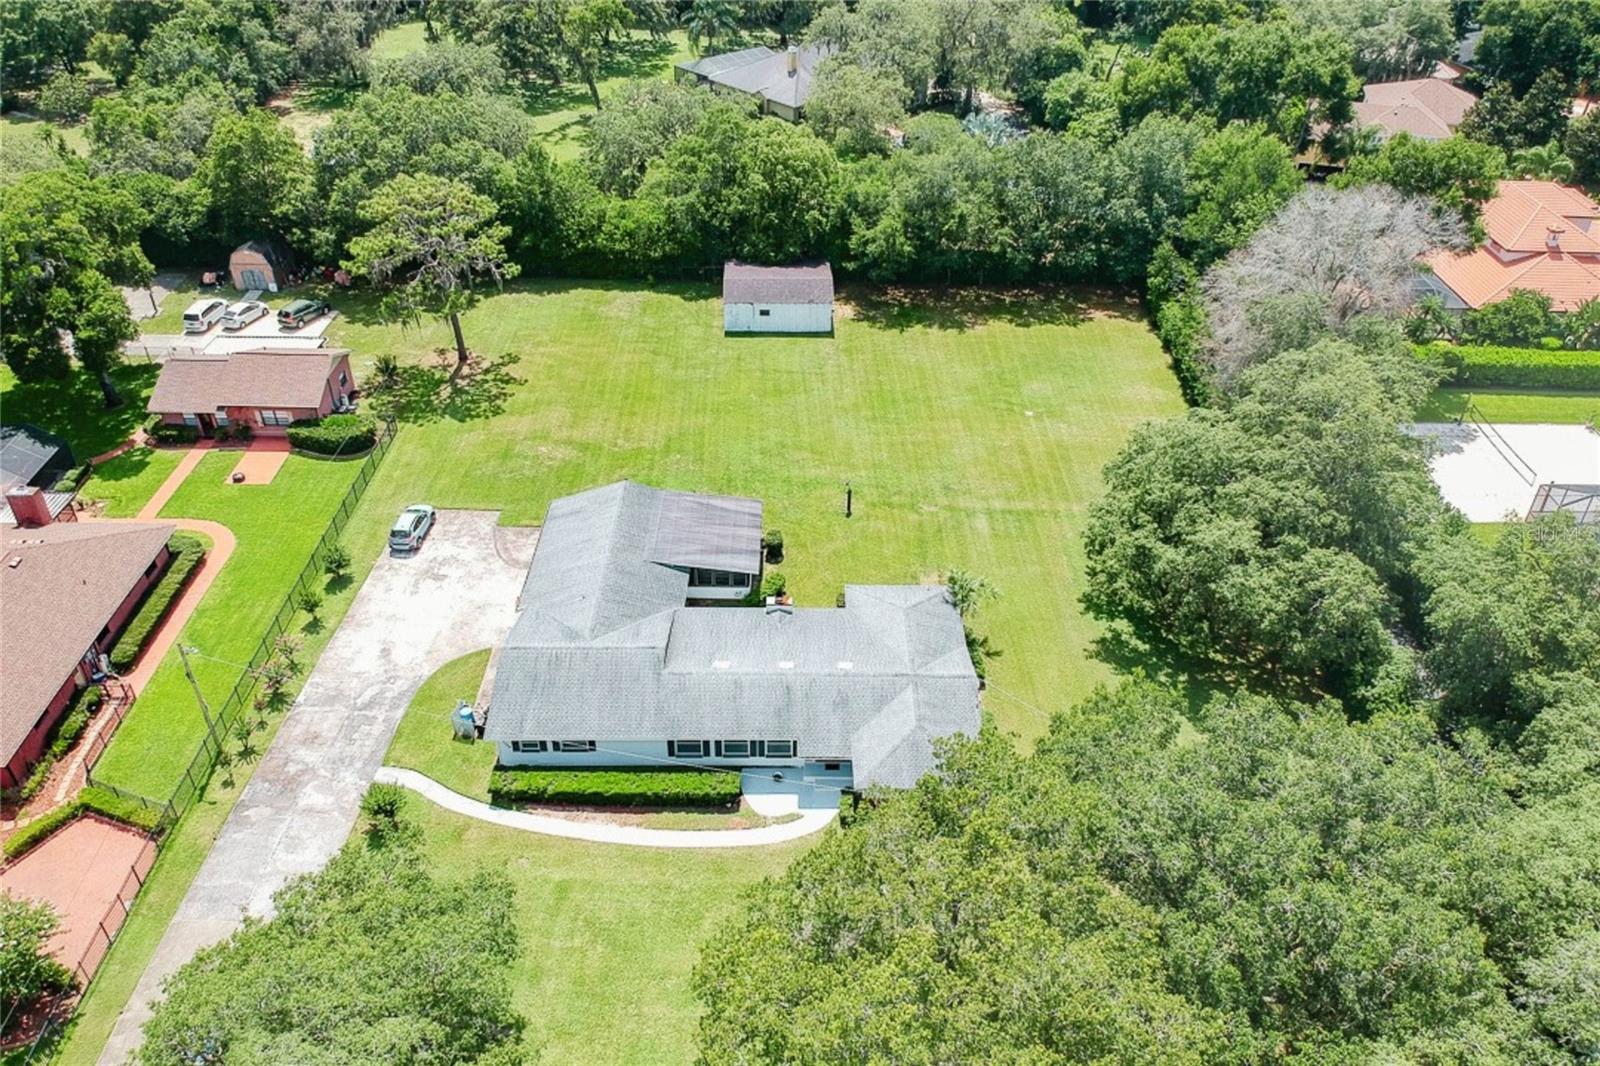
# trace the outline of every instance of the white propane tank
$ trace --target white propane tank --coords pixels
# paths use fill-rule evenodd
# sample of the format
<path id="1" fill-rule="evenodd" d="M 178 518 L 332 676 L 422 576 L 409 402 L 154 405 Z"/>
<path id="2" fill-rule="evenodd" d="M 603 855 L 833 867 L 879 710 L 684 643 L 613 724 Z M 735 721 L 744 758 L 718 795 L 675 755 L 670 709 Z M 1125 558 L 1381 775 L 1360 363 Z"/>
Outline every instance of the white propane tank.
<path id="1" fill-rule="evenodd" d="M 461 699 L 452 717 L 455 738 L 470 741 L 476 740 L 476 726 L 473 709 L 467 701 Z"/>

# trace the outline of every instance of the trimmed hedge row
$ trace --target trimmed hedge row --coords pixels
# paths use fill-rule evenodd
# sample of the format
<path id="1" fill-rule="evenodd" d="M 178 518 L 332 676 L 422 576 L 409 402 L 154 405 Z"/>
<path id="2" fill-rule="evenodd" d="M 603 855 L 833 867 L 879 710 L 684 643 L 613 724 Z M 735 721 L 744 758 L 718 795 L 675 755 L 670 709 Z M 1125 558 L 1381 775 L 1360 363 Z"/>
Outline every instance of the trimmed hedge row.
<path id="1" fill-rule="evenodd" d="M 372 418 L 357 414 L 335 414 L 319 419 L 306 419 L 293 421 L 287 429 L 288 440 L 293 447 L 323 455 L 351 455 L 368 450 L 375 445 L 377 426 Z"/>
<path id="2" fill-rule="evenodd" d="M 20 829 L 7 839 L 0 850 L 6 859 L 16 859 L 41 843 L 57 830 L 84 813 L 93 813 L 147 832 L 155 833 L 159 824 L 159 815 L 139 804 L 124 800 L 105 790 L 93 786 L 82 789 L 75 801 L 54 809 Z"/>
<path id="3" fill-rule="evenodd" d="M 495 800 L 503 804 L 534 803 L 645 807 L 729 807 L 737 804 L 741 791 L 739 774 L 664 768 L 622 771 L 599 769 L 500 769 L 492 773 L 489 790 Z"/>
<path id="4" fill-rule="evenodd" d="M 183 424 L 172 424 L 160 423 L 147 432 L 150 438 L 161 444 L 178 444 L 193 443 L 198 440 L 199 432 L 197 427 Z"/>
<path id="5" fill-rule="evenodd" d="M 141 650 L 192 572 L 204 557 L 205 547 L 199 539 L 191 534 L 176 533 L 169 539 L 168 547 L 173 557 L 166 572 L 146 597 L 114 646 L 109 656 L 112 667 L 121 673 L 135 664 Z"/>
<path id="6" fill-rule="evenodd" d="M 51 729 L 46 750 L 19 791 L 20 799 L 24 802 L 34 797 L 42 788 L 55 764 L 71 749 L 83 732 L 103 697 L 103 692 L 98 686 L 90 685 L 77 694 L 67 712 Z"/>
<path id="7" fill-rule="evenodd" d="M 1452 370 L 1451 384 L 1467 386 L 1498 386 L 1592 390 L 1600 390 L 1600 352 L 1490 346 L 1460 346 L 1438 342 L 1415 347 L 1418 356 L 1427 362 Z"/>

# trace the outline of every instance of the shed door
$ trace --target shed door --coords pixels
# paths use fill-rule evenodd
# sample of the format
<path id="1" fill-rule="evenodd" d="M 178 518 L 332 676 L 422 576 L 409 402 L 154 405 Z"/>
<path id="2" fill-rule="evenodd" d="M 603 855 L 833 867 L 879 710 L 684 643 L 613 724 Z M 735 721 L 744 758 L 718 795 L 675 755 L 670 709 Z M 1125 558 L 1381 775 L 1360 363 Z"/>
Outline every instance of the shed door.
<path id="1" fill-rule="evenodd" d="M 268 288 L 267 279 L 261 270 L 254 268 L 245 268 L 240 272 L 245 290 L 255 289 L 264 290 Z"/>

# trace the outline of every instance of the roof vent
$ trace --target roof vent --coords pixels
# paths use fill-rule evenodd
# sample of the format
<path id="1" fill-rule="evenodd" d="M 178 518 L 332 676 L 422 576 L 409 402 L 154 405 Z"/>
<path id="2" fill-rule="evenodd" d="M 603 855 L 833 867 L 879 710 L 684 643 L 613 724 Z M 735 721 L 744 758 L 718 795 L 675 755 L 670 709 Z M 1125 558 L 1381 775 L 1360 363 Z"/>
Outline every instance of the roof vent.
<path id="1" fill-rule="evenodd" d="M 792 75 L 797 73 L 799 65 L 798 60 L 798 48 L 792 44 L 786 49 L 787 69 L 788 73 Z"/>
<path id="2" fill-rule="evenodd" d="M 1565 231 L 1565 227 L 1558 224 L 1551 224 L 1547 226 L 1547 232 L 1545 241 L 1547 249 L 1552 251 L 1559 250 L 1561 236 Z"/>
<path id="3" fill-rule="evenodd" d="M 791 670 L 795 667 L 795 662 L 791 660 L 779 660 L 776 664 L 779 669 L 786 670 Z"/>
<path id="4" fill-rule="evenodd" d="M 14 553 L 5 558 L 5 566 L 12 569 L 16 569 L 22 561 L 22 556 Z"/>

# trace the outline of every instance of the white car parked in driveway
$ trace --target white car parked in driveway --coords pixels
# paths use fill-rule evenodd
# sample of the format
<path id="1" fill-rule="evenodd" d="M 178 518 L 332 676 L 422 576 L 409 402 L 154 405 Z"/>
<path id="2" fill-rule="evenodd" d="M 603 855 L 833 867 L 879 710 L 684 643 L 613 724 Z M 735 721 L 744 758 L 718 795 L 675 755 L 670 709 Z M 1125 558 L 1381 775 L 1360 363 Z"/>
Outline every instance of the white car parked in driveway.
<path id="1" fill-rule="evenodd" d="M 228 331 L 237 331 L 260 319 L 269 313 L 269 309 L 265 303 L 258 301 L 241 301 L 228 306 L 221 320 L 222 328 Z"/>
<path id="2" fill-rule="evenodd" d="M 218 321 L 222 318 L 228 308 L 227 302 L 219 298 L 205 298 L 194 302 L 183 314 L 183 331 L 187 334 L 205 333 Z"/>
<path id="3" fill-rule="evenodd" d="M 424 504 L 413 504 L 402 511 L 390 531 L 389 544 L 392 552 L 404 553 L 418 550 L 434 525 L 436 518 L 436 511 L 432 506 Z"/>

